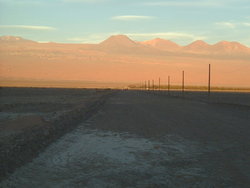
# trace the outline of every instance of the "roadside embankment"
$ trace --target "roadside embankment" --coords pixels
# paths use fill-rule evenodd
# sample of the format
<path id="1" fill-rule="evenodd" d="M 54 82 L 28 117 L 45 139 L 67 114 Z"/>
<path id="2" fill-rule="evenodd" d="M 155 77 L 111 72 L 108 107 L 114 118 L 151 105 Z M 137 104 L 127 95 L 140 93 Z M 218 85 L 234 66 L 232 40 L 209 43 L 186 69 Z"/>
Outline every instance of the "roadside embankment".
<path id="1" fill-rule="evenodd" d="M 98 110 L 103 105 L 107 98 L 115 92 L 110 90 L 82 89 L 69 89 L 37 88 L 0 88 L 1 99 L 0 132 L 0 180 L 7 176 L 18 167 L 30 161 L 35 157 L 51 143 L 64 134 L 72 130 L 82 121 L 88 118 Z"/>

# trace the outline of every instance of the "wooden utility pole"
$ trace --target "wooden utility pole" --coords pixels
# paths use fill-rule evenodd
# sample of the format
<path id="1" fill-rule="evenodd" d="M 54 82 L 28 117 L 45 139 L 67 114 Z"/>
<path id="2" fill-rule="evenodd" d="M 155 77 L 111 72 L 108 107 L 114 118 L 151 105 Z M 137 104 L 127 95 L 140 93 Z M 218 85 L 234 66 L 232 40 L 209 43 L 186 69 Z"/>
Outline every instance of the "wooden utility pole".
<path id="1" fill-rule="evenodd" d="M 208 95 L 210 95 L 211 87 L 211 66 L 209 63 L 209 68 L 208 81 Z"/>
<path id="2" fill-rule="evenodd" d="M 182 72 L 182 93 L 184 93 L 184 85 L 185 77 L 184 79 L 185 74 L 183 70 Z"/>
<path id="3" fill-rule="evenodd" d="M 154 90 L 154 80 L 152 80 L 152 90 Z"/>
<path id="4" fill-rule="evenodd" d="M 170 91 L 170 76 L 168 76 L 168 94 Z"/>
<path id="5" fill-rule="evenodd" d="M 159 76 L 159 78 L 159 92 L 160 90 L 160 86 L 161 80 Z"/>

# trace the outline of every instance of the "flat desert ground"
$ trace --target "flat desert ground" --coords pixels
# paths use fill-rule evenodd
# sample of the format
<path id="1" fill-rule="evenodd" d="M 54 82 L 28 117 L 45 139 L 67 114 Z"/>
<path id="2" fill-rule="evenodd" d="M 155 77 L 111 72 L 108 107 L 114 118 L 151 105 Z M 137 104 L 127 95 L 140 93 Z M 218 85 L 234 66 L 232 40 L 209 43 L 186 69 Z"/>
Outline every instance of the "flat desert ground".
<path id="1" fill-rule="evenodd" d="M 21 140 L 12 139 L 13 144 L 26 143 L 27 147 L 21 146 L 28 157 L 34 151 L 27 151 L 28 146 L 38 145 L 42 149 L 34 152 L 32 160 L 19 162 L 24 165 L 18 165 L 0 182 L 0 187 L 176 187 L 248 187 L 250 183 L 250 97 L 249 93 L 212 92 L 209 97 L 205 92 L 189 92 L 182 94 L 178 92 L 160 92 L 128 90 L 91 90 L 7 88 L 1 88 L 1 104 L 2 108 L 1 119 L 1 147 L 6 149 L 4 140 L 11 138 L 8 131 L 15 135 L 23 134 L 27 136 Z M 42 134 L 44 138 L 49 138 L 56 132 L 66 129 L 64 132 L 42 147 L 40 142 L 45 140 L 34 139 L 27 134 L 39 135 L 34 131 L 34 124 L 30 122 L 34 122 L 44 131 L 44 126 L 49 126 L 47 134 Z M 12 149 L 19 152 L 19 156 L 12 158 L 18 161 L 23 155 L 21 151 Z M 17 132 L 22 130 L 22 126 L 26 127 L 21 133 Z M 5 166 L 7 172 L 9 166 Z"/>

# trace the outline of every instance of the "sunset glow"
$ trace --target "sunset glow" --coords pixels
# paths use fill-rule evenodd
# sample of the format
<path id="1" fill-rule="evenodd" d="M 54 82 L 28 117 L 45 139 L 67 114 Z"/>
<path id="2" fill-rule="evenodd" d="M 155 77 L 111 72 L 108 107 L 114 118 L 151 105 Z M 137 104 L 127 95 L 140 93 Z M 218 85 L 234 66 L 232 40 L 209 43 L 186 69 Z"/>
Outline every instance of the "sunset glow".
<path id="1" fill-rule="evenodd" d="M 72 81 L 108 82 L 127 83 L 136 83 L 151 79 L 162 78 L 163 83 L 167 83 L 167 77 L 171 76 L 174 84 L 180 84 L 182 70 L 187 71 L 187 85 L 207 85 L 207 70 L 208 64 L 212 64 L 212 85 L 229 86 L 250 87 L 250 48 L 250 40 L 248 36 L 250 32 L 250 19 L 247 9 L 250 5 L 248 1 L 244 0 L 238 1 L 234 0 L 226 1 L 205 0 L 199 1 L 192 0 L 186 1 L 182 0 L 174 1 L 151 1 L 147 0 L 139 1 L 87 0 L 62 0 L 44 1 L 38 0 L 34 1 L 24 0 L 1 0 L 1 13 L 0 28 L 1 42 L 1 80 L 21 80 Z"/>

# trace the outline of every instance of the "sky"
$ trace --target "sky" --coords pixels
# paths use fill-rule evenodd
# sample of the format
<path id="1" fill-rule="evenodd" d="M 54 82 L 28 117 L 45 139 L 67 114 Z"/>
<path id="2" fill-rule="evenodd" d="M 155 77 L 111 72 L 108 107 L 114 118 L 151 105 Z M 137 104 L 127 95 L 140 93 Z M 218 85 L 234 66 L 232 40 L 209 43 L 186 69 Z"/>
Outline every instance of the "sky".
<path id="1" fill-rule="evenodd" d="M 222 40 L 233 41 L 237 41 L 250 47 L 250 0 L 147 0 L 0 0 L 0 36 L 9 35 L 16 36 L 20 36 L 24 38 L 41 42 L 82 43 L 98 43 L 113 35 L 120 34 L 124 34 L 137 41 L 150 40 L 156 38 L 161 38 L 171 40 L 181 45 L 186 45 L 196 40 L 203 40 L 208 43 L 213 44 Z"/>

